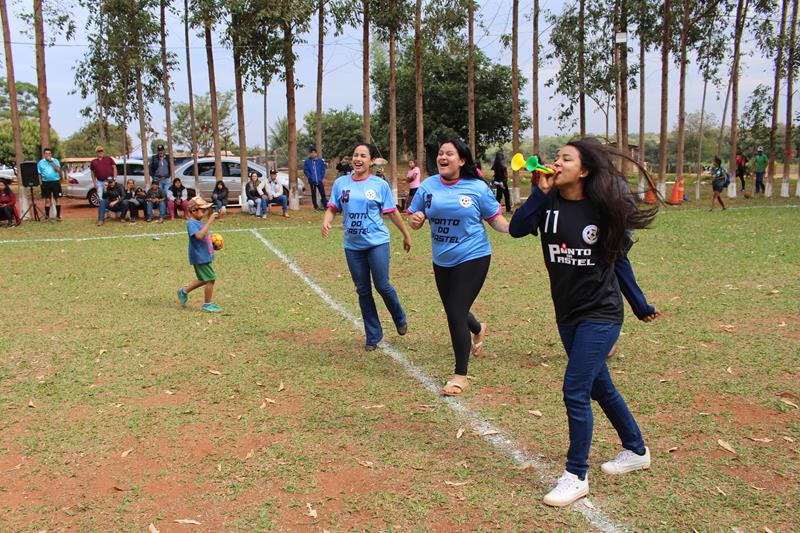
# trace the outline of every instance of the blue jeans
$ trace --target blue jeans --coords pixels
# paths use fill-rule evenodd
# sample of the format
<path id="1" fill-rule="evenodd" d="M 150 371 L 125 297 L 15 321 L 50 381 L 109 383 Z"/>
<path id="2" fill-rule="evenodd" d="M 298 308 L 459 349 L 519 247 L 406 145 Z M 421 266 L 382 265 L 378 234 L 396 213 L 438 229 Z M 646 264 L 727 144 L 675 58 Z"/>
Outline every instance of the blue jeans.
<path id="1" fill-rule="evenodd" d="M 760 191 L 765 192 L 764 177 L 765 172 L 755 172 L 756 182 L 755 189 L 755 193 L 758 193 Z"/>
<path id="2" fill-rule="evenodd" d="M 364 250 L 353 250 L 345 249 L 346 260 L 359 298 L 359 302 L 366 335 L 366 344 L 376 345 L 383 339 L 383 333 L 372 292 L 370 281 L 371 276 L 376 289 L 381 296 L 394 322 L 395 326 L 399 327 L 405 325 L 407 320 L 396 291 L 389 281 L 390 253 L 390 247 L 387 243 Z"/>
<path id="3" fill-rule="evenodd" d="M 327 206 L 327 200 L 324 188 L 324 183 L 322 182 L 316 183 L 309 180 L 309 184 L 311 189 L 311 196 L 312 202 L 314 209 L 320 208 L 325 209 Z M 321 205 L 318 205 L 317 198 L 317 191 L 319 194 Z"/>
<path id="4" fill-rule="evenodd" d="M 214 209 L 216 213 L 220 213 L 221 209 L 224 207 L 226 207 L 224 202 L 221 200 L 215 200 L 213 201 L 214 207 Z"/>
<path id="5" fill-rule="evenodd" d="M 153 202 L 146 202 L 145 210 L 146 214 L 146 219 L 151 220 L 153 216 Z M 159 206 L 160 218 L 163 219 L 166 217 L 167 211 L 166 201 L 162 201 L 158 203 Z"/>
<path id="6" fill-rule="evenodd" d="M 248 199 L 247 201 L 250 215 L 261 216 L 266 213 L 267 207 L 267 202 L 266 198 L 262 197 L 257 199 Z"/>
<path id="7" fill-rule="evenodd" d="M 98 209 L 98 222 L 102 222 L 105 216 L 106 206 L 104 200 L 105 180 L 98 180 L 98 185 L 96 189 L 98 197 L 99 204 Z"/>
<path id="8" fill-rule="evenodd" d="M 288 212 L 288 198 L 284 195 L 280 196 L 272 199 L 267 202 L 268 205 L 280 205 L 284 214 Z M 269 210 L 265 208 L 265 215 Z"/>
<path id="9" fill-rule="evenodd" d="M 558 326 L 559 333 L 569 358 L 564 377 L 563 396 L 568 418 L 570 443 L 567 455 L 566 470 L 584 480 L 588 467 L 588 461 L 593 429 L 593 416 L 590 400 L 596 400 L 617 432 L 624 448 L 639 454 L 645 454 L 645 444 L 636 421 L 612 381 L 606 362 L 607 356 L 618 337 L 621 329 L 621 324 L 590 322 L 586 321 L 570 326 Z"/>
<path id="10" fill-rule="evenodd" d="M 153 178 L 153 179 L 157 180 L 159 184 L 159 187 L 165 195 L 166 197 L 167 191 L 171 185 L 170 178 L 171 177 L 163 177 L 157 176 Z"/>

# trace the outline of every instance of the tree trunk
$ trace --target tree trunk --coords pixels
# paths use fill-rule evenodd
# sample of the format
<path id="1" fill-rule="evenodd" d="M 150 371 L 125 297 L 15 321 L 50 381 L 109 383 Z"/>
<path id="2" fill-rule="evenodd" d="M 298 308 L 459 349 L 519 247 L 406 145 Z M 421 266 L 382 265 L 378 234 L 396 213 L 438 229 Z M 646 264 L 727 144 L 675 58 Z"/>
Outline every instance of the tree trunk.
<path id="1" fill-rule="evenodd" d="M 188 0 L 184 0 L 184 7 L 185 11 L 184 16 L 185 41 L 186 61 L 186 65 L 188 84 L 189 104 L 191 139 L 191 149 L 193 160 L 193 172 L 195 184 L 195 189 L 199 191 L 200 185 L 198 164 L 197 145 L 196 124 L 192 83 L 192 79 L 191 62 L 189 46 L 189 22 Z"/>
<path id="2" fill-rule="evenodd" d="M 322 125 L 323 103 L 322 99 L 323 91 L 323 71 L 324 37 L 324 5 L 326 0 L 319 0 L 318 17 L 318 47 L 317 70 L 316 103 L 316 122 L 315 126 L 316 130 L 315 141 L 318 157 L 323 158 L 323 144 Z"/>
<path id="3" fill-rule="evenodd" d="M 792 122 L 793 86 L 797 59 L 796 55 L 798 15 L 798 0 L 793 0 L 791 27 L 791 35 L 789 43 L 787 78 L 787 101 L 784 149 L 784 159 L 783 176 L 781 190 L 781 197 L 789 197 L 790 168 L 792 145 Z"/>
<path id="4" fill-rule="evenodd" d="M 398 199 L 398 162 L 397 139 L 397 90 L 396 45 L 396 33 L 390 30 L 389 41 L 389 138 L 391 187 L 395 199 Z"/>
<path id="5" fill-rule="evenodd" d="M 166 0 L 161 0 L 160 6 L 161 44 L 161 54 L 163 74 L 164 100 L 166 120 L 167 151 L 168 155 L 169 171 L 170 176 L 174 179 L 174 160 L 171 112 L 170 87 L 169 72 L 167 61 L 166 40 Z M 196 189 L 198 195 L 200 191 Z"/>
<path id="6" fill-rule="evenodd" d="M 149 189 L 151 180 L 150 171 L 148 161 L 147 132 L 146 125 L 146 115 L 143 95 L 142 78 L 141 71 L 137 71 L 136 87 L 139 119 L 142 158 L 144 162 L 145 189 Z"/>
<path id="7" fill-rule="evenodd" d="M 39 127 L 40 149 L 51 146 L 49 115 L 49 103 L 47 93 L 44 35 L 42 9 L 42 0 L 33 0 L 34 18 L 35 44 L 35 52 L 37 76 L 37 87 L 39 118 Z"/>
<path id="8" fill-rule="evenodd" d="M 415 105 L 416 139 L 416 154 L 417 164 L 420 169 L 421 177 L 428 176 L 425 153 L 424 132 L 422 63 L 422 41 L 421 30 L 422 0 L 416 0 L 414 49 L 415 55 Z"/>
<path id="9" fill-rule="evenodd" d="M 736 16 L 733 65 L 731 75 L 731 151 L 728 170 L 735 175 L 735 163 L 737 152 L 738 130 L 738 95 L 739 73 L 741 50 L 741 43 L 744 27 L 747 8 L 749 4 L 749 0 L 738 0 Z M 728 198 L 735 198 L 737 193 L 736 188 L 737 186 L 736 179 L 732 179 L 727 191 Z"/>
<path id="10" fill-rule="evenodd" d="M 14 140 L 15 166 L 16 176 L 21 177 L 21 164 L 24 158 L 21 137 L 21 130 L 18 109 L 18 103 L 14 70 L 7 9 L 6 0 L 0 0 L 0 17 L 2 17 L 2 28 L 3 34 L 7 84 L 13 136 Z M 17 198 L 19 213 L 23 213 L 27 208 L 27 200 L 21 179 L 18 179 Z"/>
<path id="11" fill-rule="evenodd" d="M 369 0 L 363 0 L 363 39 L 362 50 L 363 54 L 362 61 L 363 107 L 364 135 L 364 139 L 367 143 L 371 142 L 370 102 L 370 82 L 369 77 L 370 67 L 369 40 L 370 36 L 369 29 L 370 23 L 369 4 Z"/>
<path id="12" fill-rule="evenodd" d="M 267 90 L 269 83 L 268 79 L 266 75 L 264 75 L 264 161 L 269 163 L 269 115 L 267 112 Z M 279 167 L 277 160 L 275 163 L 275 168 Z"/>
<path id="13" fill-rule="evenodd" d="M 519 0 L 513 0 L 512 5 L 512 88 L 512 150 L 515 155 L 519 150 L 519 116 L 520 112 L 519 93 L 518 58 L 518 50 L 519 46 L 518 33 L 518 22 Z M 519 171 L 513 171 L 513 175 L 511 197 L 511 202 L 515 206 L 520 202 Z"/>
<path id="14" fill-rule="evenodd" d="M 214 62 L 212 44 L 212 38 L 210 21 L 206 21 L 204 26 L 205 42 L 208 69 L 210 101 L 213 136 L 213 140 L 215 163 L 215 176 L 219 179 L 223 178 L 221 155 L 221 146 L 218 107 L 215 77 Z"/>
<path id="15" fill-rule="evenodd" d="M 768 197 L 772 194 L 773 183 L 775 171 L 775 160 L 777 153 L 777 140 L 778 118 L 780 94 L 780 84 L 783 72 L 783 63 L 784 39 L 788 9 L 788 0 L 782 0 L 781 21 L 775 63 L 771 125 L 769 140 L 769 144 L 767 148 L 768 162 L 766 181 L 764 195 Z"/>
<path id="16" fill-rule="evenodd" d="M 288 136 L 288 170 L 290 178 L 290 190 L 289 207 L 293 210 L 299 210 L 300 204 L 298 185 L 297 142 L 296 115 L 294 57 L 292 37 L 292 29 L 290 24 L 284 23 L 283 31 L 284 45 L 284 58 L 287 110 Z"/>
<path id="17" fill-rule="evenodd" d="M 578 76 L 580 81 L 579 100 L 579 130 L 581 139 L 586 136 L 586 109 L 585 100 L 586 100 L 584 87 L 585 77 L 585 21 L 585 0 L 579 0 L 578 49 Z"/>
<path id="18" fill-rule="evenodd" d="M 629 150 L 628 88 L 628 58 L 627 41 L 619 47 L 620 91 L 620 95 L 617 103 L 617 107 L 619 111 L 619 121 L 621 133 L 621 143 L 620 148 L 623 153 L 628 154 Z M 621 30 L 627 34 L 628 14 L 628 5 L 627 0 L 621 0 L 620 22 Z M 628 161 L 623 159 L 621 163 L 621 169 L 626 178 L 630 169 Z"/>
<path id="19" fill-rule="evenodd" d="M 531 104 L 532 108 L 533 148 L 533 153 L 541 158 L 540 146 L 538 88 L 539 52 L 539 30 L 538 26 L 539 12 L 539 0 L 534 0 L 533 17 L 533 26 L 532 79 L 532 100 Z"/>
<path id="20" fill-rule="evenodd" d="M 644 168 L 645 164 L 645 117 L 646 113 L 645 100 L 645 61 L 646 47 L 644 38 L 642 36 L 645 30 L 641 27 L 642 22 L 640 19 L 639 38 L 639 112 L 638 160 L 640 167 Z M 646 181 L 644 172 L 640 168 L 639 172 L 638 191 L 640 199 L 643 199 L 646 191 L 645 184 Z M 646 7 L 647 0 L 641 0 L 641 9 L 643 14 Z"/>
<path id="21" fill-rule="evenodd" d="M 670 0 L 665 0 L 664 4 L 663 21 L 663 30 L 661 72 L 661 100 L 660 104 L 661 112 L 660 116 L 659 157 L 658 191 L 662 198 L 666 195 L 667 149 L 668 131 L 669 126 L 668 121 L 668 81 L 671 32 L 670 14 Z"/>
<path id="22" fill-rule="evenodd" d="M 708 81 L 707 77 L 704 81 L 703 98 L 702 96 L 701 112 L 699 130 L 699 136 L 697 157 L 696 172 L 695 197 L 699 202 L 701 194 L 702 162 L 704 134 L 704 115 Z"/>
<path id="23" fill-rule="evenodd" d="M 615 142 L 617 150 L 621 151 L 622 147 L 621 106 L 619 105 L 622 99 L 621 94 L 622 90 L 621 71 L 620 45 L 616 41 L 616 34 L 621 31 L 621 15 L 620 17 L 621 8 L 619 0 L 615 0 L 613 7 L 614 18 L 613 18 L 612 45 L 612 64 L 614 68 L 615 76 L 614 84 L 615 92 Z M 618 161 L 619 169 L 622 170 L 622 160 Z M 608 131 L 606 134 L 606 142 L 608 142 Z"/>
<path id="24" fill-rule="evenodd" d="M 716 151 L 716 155 L 721 158 L 721 152 L 724 134 L 724 130 L 729 102 L 731 89 L 731 81 L 730 77 L 729 77 L 723 109 L 723 112 L 720 127 L 717 146 Z"/>
<path id="25" fill-rule="evenodd" d="M 474 45 L 474 19 L 475 5 L 473 1 L 469 0 L 468 5 L 468 48 L 467 65 L 468 87 L 468 129 L 469 143 L 473 156 L 477 157 L 476 132 L 475 82 Z"/>
<path id="26" fill-rule="evenodd" d="M 687 46 L 688 40 L 690 0 L 683 0 L 683 8 L 680 41 L 680 63 L 679 86 L 678 134 L 677 143 L 676 182 L 683 176 L 685 153 L 685 119 L 686 83 L 687 59 Z"/>
<path id="27" fill-rule="evenodd" d="M 127 121 L 123 121 L 122 126 L 122 134 L 123 138 L 122 142 L 123 150 L 123 174 L 127 176 L 127 161 L 130 148 L 128 144 L 128 140 L 127 129 L 128 125 Z M 150 166 L 145 164 L 144 166 Z"/>
<path id="28" fill-rule="evenodd" d="M 249 173 L 248 168 L 246 134 L 244 108 L 243 87 L 241 65 L 241 53 L 238 44 L 238 39 L 233 32 L 232 38 L 234 70 L 236 102 L 237 102 L 237 120 L 239 144 L 240 174 L 242 197 L 244 200 L 244 193 Z M 242 27 L 238 16 L 234 16 L 232 21 L 235 27 Z M 245 211 L 246 202 L 242 200 L 242 212 Z M 269 176 L 263 176 L 263 179 L 267 180 Z"/>

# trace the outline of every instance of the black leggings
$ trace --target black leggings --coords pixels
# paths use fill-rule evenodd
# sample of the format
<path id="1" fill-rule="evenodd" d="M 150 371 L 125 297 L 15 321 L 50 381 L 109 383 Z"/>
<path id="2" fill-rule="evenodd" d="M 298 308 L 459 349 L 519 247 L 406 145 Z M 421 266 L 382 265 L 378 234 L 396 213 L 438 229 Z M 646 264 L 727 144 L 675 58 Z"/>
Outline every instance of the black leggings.
<path id="1" fill-rule="evenodd" d="M 481 330 L 481 324 L 469 310 L 479 293 L 487 276 L 492 255 L 482 257 L 464 262 L 452 267 L 444 267 L 433 264 L 437 288 L 446 313 L 456 364 L 454 373 L 463 376 L 467 375 L 469 359 L 471 348 L 471 334 L 478 334 Z"/>

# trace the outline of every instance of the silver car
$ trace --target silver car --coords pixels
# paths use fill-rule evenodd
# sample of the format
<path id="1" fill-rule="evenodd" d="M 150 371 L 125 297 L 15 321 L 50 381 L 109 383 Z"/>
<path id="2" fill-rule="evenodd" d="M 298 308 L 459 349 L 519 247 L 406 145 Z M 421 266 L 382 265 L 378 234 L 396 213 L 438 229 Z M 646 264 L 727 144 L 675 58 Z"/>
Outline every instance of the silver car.
<path id="1" fill-rule="evenodd" d="M 84 198 L 94 207 L 99 207 L 99 199 L 91 177 L 91 172 L 88 168 L 81 172 L 69 175 L 66 196 L 72 198 Z M 239 205 L 239 197 L 241 193 L 241 174 L 239 158 L 231 157 L 222 157 L 223 180 L 229 191 L 229 205 Z M 125 169 L 121 159 L 114 159 L 117 166 L 117 181 L 124 185 L 127 179 L 133 179 L 137 187 L 144 187 L 144 162 L 140 160 L 128 159 Z M 200 180 L 200 193 L 204 198 L 209 199 L 216 183 L 215 172 L 215 161 L 213 157 L 198 158 L 198 169 Z M 196 195 L 192 159 L 176 166 L 175 176 L 179 178 L 187 189 L 190 197 Z M 280 170 L 277 175 L 277 180 L 284 188 L 284 192 L 288 197 L 289 183 L 289 174 Z M 248 170 L 256 172 L 260 179 L 268 173 L 267 169 L 262 166 L 252 162 L 248 162 Z M 301 196 L 305 190 L 305 185 L 302 179 L 298 179 L 298 188 Z"/>

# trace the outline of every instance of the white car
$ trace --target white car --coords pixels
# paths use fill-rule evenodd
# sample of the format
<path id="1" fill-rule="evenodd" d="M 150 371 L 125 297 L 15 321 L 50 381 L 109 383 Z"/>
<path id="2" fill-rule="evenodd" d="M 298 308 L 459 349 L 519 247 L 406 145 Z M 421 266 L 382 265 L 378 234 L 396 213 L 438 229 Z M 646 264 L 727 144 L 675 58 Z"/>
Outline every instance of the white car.
<path id="1" fill-rule="evenodd" d="M 72 198 L 84 198 L 94 207 L 99 206 L 98 196 L 91 178 L 91 173 L 88 168 L 81 172 L 69 175 L 66 196 Z M 239 158 L 231 157 L 222 157 L 223 180 L 229 191 L 229 205 L 239 205 L 239 197 L 241 193 L 241 174 Z M 144 187 L 144 164 L 142 160 L 127 159 L 127 168 L 123 169 L 123 161 L 119 159 L 114 159 L 117 166 L 117 181 L 124 186 L 125 182 L 128 178 L 133 179 L 138 187 Z M 200 179 L 200 193 L 204 198 L 209 199 L 217 180 L 214 175 L 215 161 L 213 157 L 198 158 L 198 171 Z M 175 167 L 175 177 L 180 178 L 183 184 L 187 188 L 189 197 L 196 196 L 193 160 L 189 160 Z M 284 192 L 288 197 L 289 183 L 289 174 L 280 170 L 277 175 L 277 180 L 284 188 Z M 248 170 L 256 172 L 260 179 L 268 173 L 267 168 L 252 162 L 248 162 Z M 303 180 L 298 178 L 298 188 L 301 196 L 306 189 Z"/>

